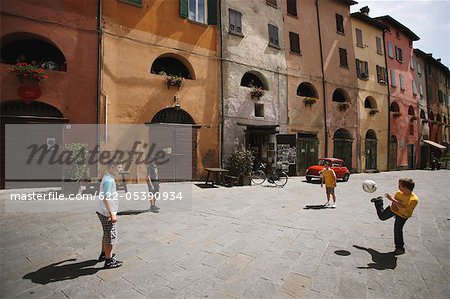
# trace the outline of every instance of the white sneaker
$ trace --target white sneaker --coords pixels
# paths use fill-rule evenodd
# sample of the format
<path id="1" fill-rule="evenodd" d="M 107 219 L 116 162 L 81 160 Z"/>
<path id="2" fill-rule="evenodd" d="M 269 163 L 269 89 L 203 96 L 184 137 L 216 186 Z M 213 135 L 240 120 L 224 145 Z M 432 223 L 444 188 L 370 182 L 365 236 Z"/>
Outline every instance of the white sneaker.
<path id="1" fill-rule="evenodd" d="M 336 208 L 336 204 L 335 203 L 331 205 L 332 208 Z"/>
<path id="2" fill-rule="evenodd" d="M 329 207 L 330 206 L 330 202 L 326 202 L 328 203 L 324 204 L 324 207 Z"/>

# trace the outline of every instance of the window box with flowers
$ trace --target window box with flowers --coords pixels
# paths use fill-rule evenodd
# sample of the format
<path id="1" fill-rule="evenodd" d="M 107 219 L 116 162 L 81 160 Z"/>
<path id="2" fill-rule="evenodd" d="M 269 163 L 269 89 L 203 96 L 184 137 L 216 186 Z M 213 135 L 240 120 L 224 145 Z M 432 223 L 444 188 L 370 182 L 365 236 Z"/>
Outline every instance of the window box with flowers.
<path id="1" fill-rule="evenodd" d="M 310 107 L 318 101 L 318 99 L 313 97 L 307 97 L 303 99 L 303 101 L 306 107 L 308 104 Z"/>
<path id="2" fill-rule="evenodd" d="M 33 80 L 39 82 L 40 82 L 40 80 L 48 78 L 48 76 L 46 72 L 43 68 L 26 63 L 22 62 L 20 62 L 11 67 L 10 70 L 13 73 L 23 82 L 25 80 Z"/>
<path id="3" fill-rule="evenodd" d="M 371 116 L 374 116 L 379 113 L 379 109 L 372 109 L 369 111 L 369 115 Z"/>
<path id="4" fill-rule="evenodd" d="M 347 102 L 341 102 L 343 103 L 339 103 L 339 109 L 340 111 L 344 111 L 348 109 L 350 106 L 351 105 Z"/>
<path id="5" fill-rule="evenodd" d="M 183 77 L 175 75 L 169 75 L 164 72 L 161 72 L 158 74 L 163 75 L 164 75 L 164 81 L 167 85 L 167 86 L 169 90 L 171 86 L 175 86 L 179 89 L 184 85 L 185 81 L 185 80 Z"/>
<path id="6" fill-rule="evenodd" d="M 427 123 L 430 122 L 426 119 L 422 119 L 422 123 Z"/>
<path id="7" fill-rule="evenodd" d="M 411 116 L 410 120 L 413 121 L 417 120 L 418 119 L 417 116 L 413 116 L 415 115 Z"/>
<path id="8" fill-rule="evenodd" d="M 261 97 L 265 94 L 265 89 L 262 87 L 253 86 L 250 92 L 250 94 L 252 98 L 255 97 L 259 99 Z"/>
<path id="9" fill-rule="evenodd" d="M 397 118 L 401 116 L 402 114 L 399 112 L 393 112 L 393 117 Z"/>

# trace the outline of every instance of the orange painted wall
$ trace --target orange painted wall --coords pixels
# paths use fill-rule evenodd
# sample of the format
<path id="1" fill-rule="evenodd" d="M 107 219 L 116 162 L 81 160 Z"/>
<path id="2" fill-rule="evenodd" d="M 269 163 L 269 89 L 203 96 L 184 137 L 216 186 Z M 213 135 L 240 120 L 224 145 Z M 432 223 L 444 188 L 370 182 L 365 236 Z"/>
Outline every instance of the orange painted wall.
<path id="1" fill-rule="evenodd" d="M 97 41 L 98 37 L 96 27 L 97 6 L 96 1 L 84 0 L 77 1 L 65 0 L 2 0 L 1 5 L 2 15 L 1 19 L 2 41 L 6 40 L 11 36 L 18 33 L 30 33 L 52 43 L 61 50 L 67 60 L 67 72 L 49 71 L 49 78 L 41 82 L 42 96 L 37 100 L 54 106 L 62 112 L 65 118 L 69 119 L 70 123 L 96 123 L 97 117 Z M 8 71 L 10 65 L 1 64 L 1 83 L 2 89 L 1 102 L 13 100 L 18 100 L 17 89 L 21 84 L 19 80 Z"/>

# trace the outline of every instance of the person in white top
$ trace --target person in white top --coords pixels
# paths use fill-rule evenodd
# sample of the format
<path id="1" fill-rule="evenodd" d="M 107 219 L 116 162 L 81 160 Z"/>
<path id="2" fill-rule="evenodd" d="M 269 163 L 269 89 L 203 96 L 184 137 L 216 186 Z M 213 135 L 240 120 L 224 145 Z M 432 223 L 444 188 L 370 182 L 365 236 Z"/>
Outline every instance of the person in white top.
<path id="1" fill-rule="evenodd" d="M 103 228 L 102 249 L 101 253 L 98 259 L 98 262 L 105 261 L 104 268 L 110 269 L 120 267 L 123 263 L 115 259 L 112 253 L 113 247 L 118 242 L 117 233 L 117 216 L 116 216 L 118 209 L 118 196 L 114 176 L 119 173 L 119 163 L 111 161 L 108 164 L 107 171 L 103 177 L 100 186 L 100 193 L 97 202 L 96 214 L 99 218 Z"/>

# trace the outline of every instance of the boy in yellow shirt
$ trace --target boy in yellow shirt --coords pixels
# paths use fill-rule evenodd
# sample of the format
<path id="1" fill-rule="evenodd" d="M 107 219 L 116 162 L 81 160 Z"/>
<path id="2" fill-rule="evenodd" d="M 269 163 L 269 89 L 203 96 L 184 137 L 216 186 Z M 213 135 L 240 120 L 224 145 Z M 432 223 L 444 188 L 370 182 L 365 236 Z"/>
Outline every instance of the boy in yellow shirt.
<path id="1" fill-rule="evenodd" d="M 334 190 L 336 186 L 336 175 L 334 171 L 330 168 L 330 166 L 329 162 L 325 162 L 324 166 L 326 167 L 324 168 L 320 174 L 321 178 L 322 178 L 321 183 L 321 187 L 323 187 L 323 183 L 325 182 L 326 191 L 327 199 L 327 203 L 323 206 L 326 207 L 330 206 L 330 195 L 332 195 L 333 199 L 333 203 L 332 208 L 336 208 L 336 198 Z"/>
<path id="2" fill-rule="evenodd" d="M 413 179 L 404 178 L 399 180 L 399 191 L 395 192 L 394 199 L 388 192 L 384 196 L 392 202 L 391 206 L 390 206 L 385 209 L 383 207 L 383 201 L 382 197 L 374 198 L 371 201 L 375 203 L 375 205 L 379 219 L 383 221 L 395 216 L 394 231 L 394 242 L 396 248 L 394 252 L 395 255 L 399 255 L 405 252 L 403 236 L 403 227 L 407 220 L 407 219 L 411 217 L 414 209 L 418 203 L 418 196 L 412 192 L 415 186 Z"/>

